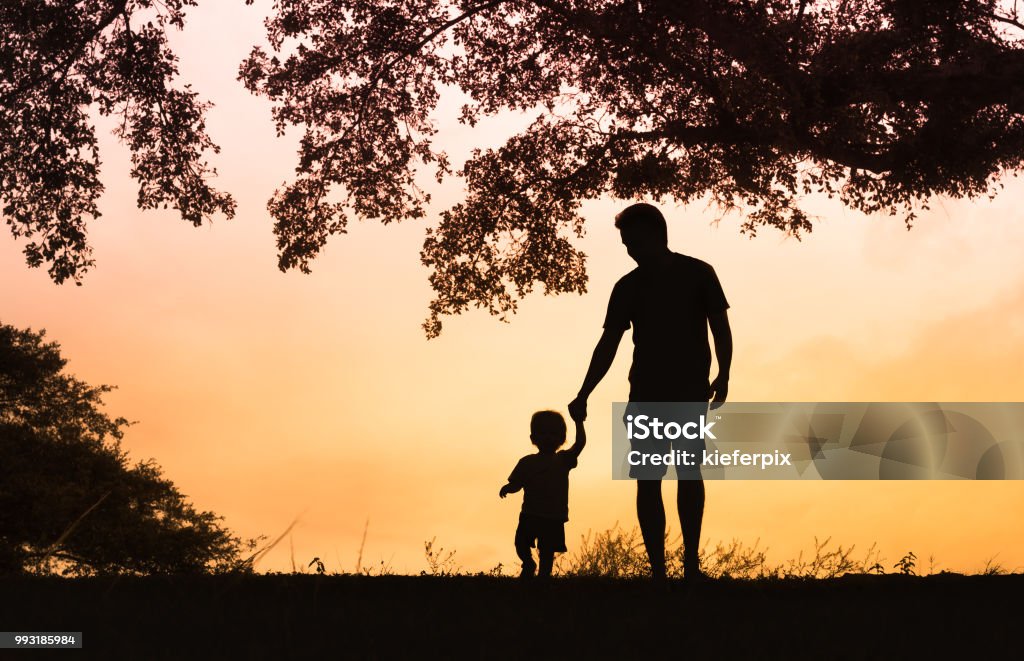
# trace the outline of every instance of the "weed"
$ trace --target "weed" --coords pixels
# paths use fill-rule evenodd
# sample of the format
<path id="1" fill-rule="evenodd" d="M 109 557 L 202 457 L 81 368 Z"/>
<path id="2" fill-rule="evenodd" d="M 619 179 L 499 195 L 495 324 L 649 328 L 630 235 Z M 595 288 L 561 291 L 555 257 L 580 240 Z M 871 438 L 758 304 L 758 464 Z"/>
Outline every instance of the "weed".
<path id="1" fill-rule="evenodd" d="M 894 564 L 894 568 L 899 569 L 899 574 L 906 575 L 917 576 L 915 568 L 917 556 L 911 551 L 910 551 Z"/>
<path id="2" fill-rule="evenodd" d="M 556 565 L 557 573 L 574 576 L 633 578 L 647 575 L 649 566 L 643 543 L 636 529 L 624 531 L 616 524 L 613 528 L 595 534 L 589 531 L 581 540 L 579 549 L 567 555 L 560 556 Z"/>
<path id="3" fill-rule="evenodd" d="M 442 547 L 435 547 L 436 541 L 436 537 L 432 539 L 424 542 L 425 556 L 428 568 L 428 570 L 420 573 L 421 575 L 440 576 L 451 576 L 459 574 L 461 568 L 455 564 L 455 550 L 447 551 Z"/>
<path id="4" fill-rule="evenodd" d="M 854 556 L 855 546 L 832 545 L 831 538 L 822 540 L 815 538 L 813 555 L 805 558 L 803 552 L 795 559 L 779 565 L 768 563 L 767 548 L 762 548 L 758 539 L 751 546 L 735 539 L 702 548 L 699 554 L 703 573 L 716 578 L 756 579 L 775 578 L 814 578 L 825 579 L 853 573 L 884 572 L 877 546 L 871 545 L 861 560 Z M 617 524 L 612 529 L 597 533 L 589 532 L 584 536 L 576 550 L 559 558 L 556 567 L 558 573 L 570 576 L 594 576 L 620 578 L 646 577 L 649 573 L 649 565 L 642 539 L 637 529 L 623 530 Z M 683 547 L 680 536 L 673 540 L 666 534 L 666 571 L 671 578 L 683 576 Z"/>
<path id="5" fill-rule="evenodd" d="M 986 576 L 1003 575 L 1008 573 L 1006 569 L 999 563 L 995 562 L 995 556 L 993 556 L 987 560 L 984 567 L 981 572 L 981 574 Z"/>

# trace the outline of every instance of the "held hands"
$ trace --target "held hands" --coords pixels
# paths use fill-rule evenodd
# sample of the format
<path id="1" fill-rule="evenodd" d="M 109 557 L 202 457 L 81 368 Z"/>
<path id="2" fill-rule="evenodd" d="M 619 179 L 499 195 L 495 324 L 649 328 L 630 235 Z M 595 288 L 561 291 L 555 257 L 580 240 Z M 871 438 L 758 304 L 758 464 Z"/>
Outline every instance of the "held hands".
<path id="1" fill-rule="evenodd" d="M 728 394 L 728 383 L 729 379 L 728 375 L 719 374 L 711 384 L 711 390 L 714 396 L 711 402 L 710 409 L 717 409 L 725 402 Z"/>
<path id="2" fill-rule="evenodd" d="M 571 419 L 577 422 L 581 422 L 585 420 L 587 416 L 587 398 L 583 396 L 578 396 L 569 404 L 568 409 Z"/>

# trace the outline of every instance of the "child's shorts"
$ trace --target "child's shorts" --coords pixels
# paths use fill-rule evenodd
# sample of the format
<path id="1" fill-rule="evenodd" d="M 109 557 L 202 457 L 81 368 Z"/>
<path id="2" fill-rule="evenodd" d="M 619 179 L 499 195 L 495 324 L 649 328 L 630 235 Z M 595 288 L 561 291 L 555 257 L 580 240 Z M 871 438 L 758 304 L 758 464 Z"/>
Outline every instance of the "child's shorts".
<path id="1" fill-rule="evenodd" d="M 515 538 L 515 544 L 517 548 L 531 548 L 535 546 L 542 551 L 563 552 L 567 551 L 565 543 L 564 522 L 554 519 L 521 512 Z"/>

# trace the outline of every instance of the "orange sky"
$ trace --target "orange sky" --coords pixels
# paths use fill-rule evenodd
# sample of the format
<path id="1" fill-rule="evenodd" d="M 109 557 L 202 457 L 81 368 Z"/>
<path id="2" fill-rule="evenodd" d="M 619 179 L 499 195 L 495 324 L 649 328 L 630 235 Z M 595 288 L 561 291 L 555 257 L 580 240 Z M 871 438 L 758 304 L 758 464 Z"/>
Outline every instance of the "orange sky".
<path id="1" fill-rule="evenodd" d="M 365 521 L 370 520 L 363 564 L 389 563 L 399 572 L 424 569 L 423 542 L 435 537 L 467 570 L 514 564 L 513 535 L 520 497 L 500 501 L 496 492 L 519 456 L 529 453 L 528 418 L 536 408 L 564 408 L 579 387 L 614 281 L 632 267 L 610 220 L 623 203 L 605 200 L 584 204 L 590 284 L 587 296 L 530 297 L 509 325 L 477 312 L 446 320 L 443 337 L 427 342 L 420 327 L 431 293 L 418 256 L 426 224 L 356 224 L 331 242 L 309 275 L 279 273 L 266 199 L 293 172 L 295 136 L 275 139 L 267 102 L 251 97 L 234 79 L 237 65 L 260 36 L 266 1 L 249 8 L 240 3 L 204 3 L 177 39 L 184 78 L 215 104 L 207 126 L 224 151 L 215 158 L 221 186 L 238 197 L 238 217 L 195 229 L 166 212 L 138 212 L 126 153 L 109 135 L 103 135 L 104 216 L 89 228 L 97 265 L 82 287 L 52 285 L 43 270 L 29 270 L 9 233 L 0 242 L 0 309 L 4 324 L 47 329 L 81 379 L 120 386 L 107 399 L 111 413 L 138 421 L 123 443 L 135 459 L 153 458 L 198 507 L 220 513 L 238 534 L 275 536 L 299 516 L 291 539 L 298 564 L 320 555 L 330 571 L 354 569 Z M 737 216 L 713 225 L 714 209 L 662 205 L 670 223 L 670 246 L 714 264 L 730 301 L 736 349 L 730 398 L 734 400 L 1022 401 L 1024 352 L 1024 186 L 1012 178 L 994 202 L 936 202 L 910 233 L 893 217 L 865 218 L 824 199 L 807 202 L 822 220 L 802 243 L 766 231 L 753 241 L 738 234 Z M 1009 567 L 1024 567 L 1024 483 L 871 483 L 709 482 L 704 540 L 759 539 L 776 561 L 810 548 L 815 536 L 863 547 L 876 541 L 890 564 L 906 551 L 937 558 L 938 568 L 978 569 L 991 557 Z M 628 337 L 611 372 L 591 398 L 590 442 L 572 479 L 567 540 L 572 551 L 581 533 L 634 522 L 632 483 L 610 481 L 610 403 L 627 395 Z M 442 113 L 440 143 L 459 159 L 474 145 L 498 145 L 520 119 L 505 117 L 468 129 Z M 459 199 L 462 186 L 454 179 L 435 192 L 435 213 Z M 265 569 L 290 569 L 290 545 L 285 541 L 260 566 Z"/>

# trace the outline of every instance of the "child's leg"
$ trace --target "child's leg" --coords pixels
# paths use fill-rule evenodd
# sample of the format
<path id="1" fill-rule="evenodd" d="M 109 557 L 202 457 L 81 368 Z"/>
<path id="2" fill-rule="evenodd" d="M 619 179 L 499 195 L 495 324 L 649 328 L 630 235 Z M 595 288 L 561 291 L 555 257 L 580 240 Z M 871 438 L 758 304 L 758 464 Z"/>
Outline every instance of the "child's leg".
<path id="1" fill-rule="evenodd" d="M 524 514 L 521 514 L 515 537 L 515 545 L 517 554 L 522 563 L 522 570 L 521 577 L 530 577 L 534 575 L 537 566 L 533 558 L 532 549 L 536 539 L 536 532 L 530 524 L 530 518 Z"/>
<path id="2" fill-rule="evenodd" d="M 551 574 L 554 556 L 554 550 L 543 549 L 539 549 L 539 568 L 538 575 L 541 577 L 549 577 Z"/>
<path id="3" fill-rule="evenodd" d="M 516 551 L 518 556 L 522 562 L 522 571 L 521 576 L 525 577 L 529 576 L 533 576 L 536 570 L 537 566 L 533 558 L 531 545 L 526 544 L 516 543 Z M 543 562 L 543 554 L 542 556 L 542 564 Z"/>

